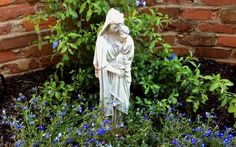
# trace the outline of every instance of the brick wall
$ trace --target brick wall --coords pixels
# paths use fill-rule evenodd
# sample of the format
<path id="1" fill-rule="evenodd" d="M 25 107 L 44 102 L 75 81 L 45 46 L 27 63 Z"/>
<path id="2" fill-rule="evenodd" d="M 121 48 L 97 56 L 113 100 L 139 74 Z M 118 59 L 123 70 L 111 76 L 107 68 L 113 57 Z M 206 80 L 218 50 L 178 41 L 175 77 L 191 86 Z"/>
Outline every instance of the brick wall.
<path id="1" fill-rule="evenodd" d="M 148 6 L 156 8 L 161 12 L 167 14 L 173 18 L 173 23 L 169 26 L 163 30 L 163 34 L 166 41 L 173 45 L 173 49 L 177 54 L 182 55 L 186 54 L 190 49 L 194 54 L 195 56 L 213 58 L 219 62 L 233 64 L 231 65 L 236 65 L 236 0 L 146 0 Z"/>
<path id="2" fill-rule="evenodd" d="M 162 33 L 166 41 L 172 45 L 175 52 L 179 55 L 187 54 L 190 49 L 197 57 L 206 57 L 215 59 L 220 62 L 236 65 L 236 0 L 146 0 L 147 6 L 159 9 L 159 11 L 168 15 L 173 18 L 173 24 L 165 28 Z M 26 15 L 35 14 L 41 7 L 37 0 L 0 0 L 0 73 L 2 73 L 6 76 L 10 76 L 44 68 L 45 67 L 55 64 L 58 60 L 57 55 L 52 59 L 52 49 L 48 44 L 44 43 L 42 50 L 33 45 L 33 43 L 39 37 L 33 30 L 33 25 L 23 18 Z M 41 23 L 40 26 L 43 30 L 41 35 L 49 34 L 48 25 L 51 25 L 55 23 L 55 19 L 49 19 L 48 22 Z"/>
<path id="3" fill-rule="evenodd" d="M 39 10 L 41 6 L 40 4 L 36 2 L 38 0 L 0 0 L 0 72 L 6 76 L 10 76 L 44 68 L 44 67 L 49 66 L 55 64 L 58 59 L 57 57 L 51 58 L 53 53 L 51 48 L 48 44 L 44 43 L 42 49 L 40 49 L 34 45 L 34 41 L 39 37 L 39 34 L 35 34 L 34 29 L 32 24 L 23 17 L 27 15 L 33 14 Z M 48 33 L 49 33 L 48 26 L 54 24 L 56 20 L 50 19 L 46 22 L 40 24 L 41 29 L 44 29 L 40 35 L 43 36 Z"/>

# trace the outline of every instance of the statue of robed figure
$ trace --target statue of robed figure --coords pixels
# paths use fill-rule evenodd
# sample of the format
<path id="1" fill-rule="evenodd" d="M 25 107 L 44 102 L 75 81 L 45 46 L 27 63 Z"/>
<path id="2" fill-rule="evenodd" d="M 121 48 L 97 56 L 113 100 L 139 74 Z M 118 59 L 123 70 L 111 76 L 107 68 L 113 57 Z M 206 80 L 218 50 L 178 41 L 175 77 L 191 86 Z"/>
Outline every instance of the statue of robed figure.
<path id="1" fill-rule="evenodd" d="M 100 93 L 100 111 L 102 115 L 107 116 L 111 116 L 113 124 L 115 124 L 120 121 L 122 114 L 128 114 L 130 93 L 131 77 L 131 65 L 134 55 L 134 43 L 132 38 L 129 34 L 129 28 L 124 25 L 124 15 L 117 10 L 112 8 L 108 12 L 105 22 L 101 30 L 98 34 L 96 44 L 93 64 L 95 68 L 95 76 L 99 79 Z"/>

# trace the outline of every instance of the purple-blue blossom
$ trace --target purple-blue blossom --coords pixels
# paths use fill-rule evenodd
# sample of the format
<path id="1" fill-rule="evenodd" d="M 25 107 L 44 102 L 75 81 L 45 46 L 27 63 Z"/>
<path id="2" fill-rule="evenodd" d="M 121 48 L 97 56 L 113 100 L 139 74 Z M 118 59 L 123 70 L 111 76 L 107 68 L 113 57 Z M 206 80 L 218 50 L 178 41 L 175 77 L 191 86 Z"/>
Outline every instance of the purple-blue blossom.
<path id="1" fill-rule="evenodd" d="M 52 45 L 53 49 L 57 48 L 59 44 L 59 41 L 54 41 Z"/>
<path id="2" fill-rule="evenodd" d="M 60 141 L 59 140 L 57 137 L 53 140 L 54 144 L 56 144 Z"/>
<path id="3" fill-rule="evenodd" d="M 17 131 L 18 130 L 22 127 L 18 124 L 16 126 Z"/>
<path id="4" fill-rule="evenodd" d="M 206 118 L 210 118 L 210 113 L 208 112 L 205 113 Z"/>
<path id="5" fill-rule="evenodd" d="M 18 140 L 16 144 L 16 147 L 18 147 L 22 146 L 22 141 L 20 140 Z"/>
<path id="6" fill-rule="evenodd" d="M 104 128 L 100 128 L 97 130 L 97 134 L 100 135 L 104 135 L 106 132 Z"/>
<path id="7" fill-rule="evenodd" d="M 83 128 L 86 129 L 89 127 L 87 123 L 83 125 Z"/>
<path id="8" fill-rule="evenodd" d="M 191 140 L 192 144 L 196 144 L 196 139 L 194 138 L 189 139 Z"/>
<path id="9" fill-rule="evenodd" d="M 45 129 L 44 125 L 40 125 L 39 128 L 40 131 L 43 131 Z"/>
<path id="10" fill-rule="evenodd" d="M 174 52 L 169 58 L 170 61 L 174 60 L 177 56 Z"/>

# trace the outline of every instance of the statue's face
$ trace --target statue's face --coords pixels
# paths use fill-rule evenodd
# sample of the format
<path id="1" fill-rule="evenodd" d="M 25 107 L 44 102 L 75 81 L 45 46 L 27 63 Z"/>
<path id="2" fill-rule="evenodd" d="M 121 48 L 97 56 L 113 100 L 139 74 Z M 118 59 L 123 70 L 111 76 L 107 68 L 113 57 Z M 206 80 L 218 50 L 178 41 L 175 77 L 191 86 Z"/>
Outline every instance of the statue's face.
<path id="1" fill-rule="evenodd" d="M 126 38 L 129 33 L 129 31 L 128 27 L 123 24 L 125 23 L 114 23 L 109 25 L 109 29 L 111 33 L 115 33 L 119 35 L 120 35 L 121 38 Z"/>
<path id="2" fill-rule="evenodd" d="M 114 23 L 109 25 L 110 32 L 114 33 L 118 33 L 119 29 L 119 25 L 121 24 Z"/>

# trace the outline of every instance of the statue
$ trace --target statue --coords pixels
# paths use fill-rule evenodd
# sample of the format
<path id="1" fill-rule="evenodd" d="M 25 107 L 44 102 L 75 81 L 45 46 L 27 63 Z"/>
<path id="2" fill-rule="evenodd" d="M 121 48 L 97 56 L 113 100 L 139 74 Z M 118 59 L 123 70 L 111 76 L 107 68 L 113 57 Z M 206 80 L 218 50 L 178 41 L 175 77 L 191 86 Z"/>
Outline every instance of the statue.
<path id="1" fill-rule="evenodd" d="M 108 13 L 104 24 L 102 28 L 97 37 L 93 64 L 95 68 L 95 76 L 99 79 L 100 91 L 100 111 L 102 115 L 112 117 L 112 121 L 113 125 L 120 121 L 122 113 L 128 114 L 129 102 L 130 93 L 131 77 L 131 64 L 133 59 L 134 53 L 134 45 L 133 40 L 129 34 L 129 28 L 124 25 L 124 15 L 118 11 L 112 8 Z"/>

